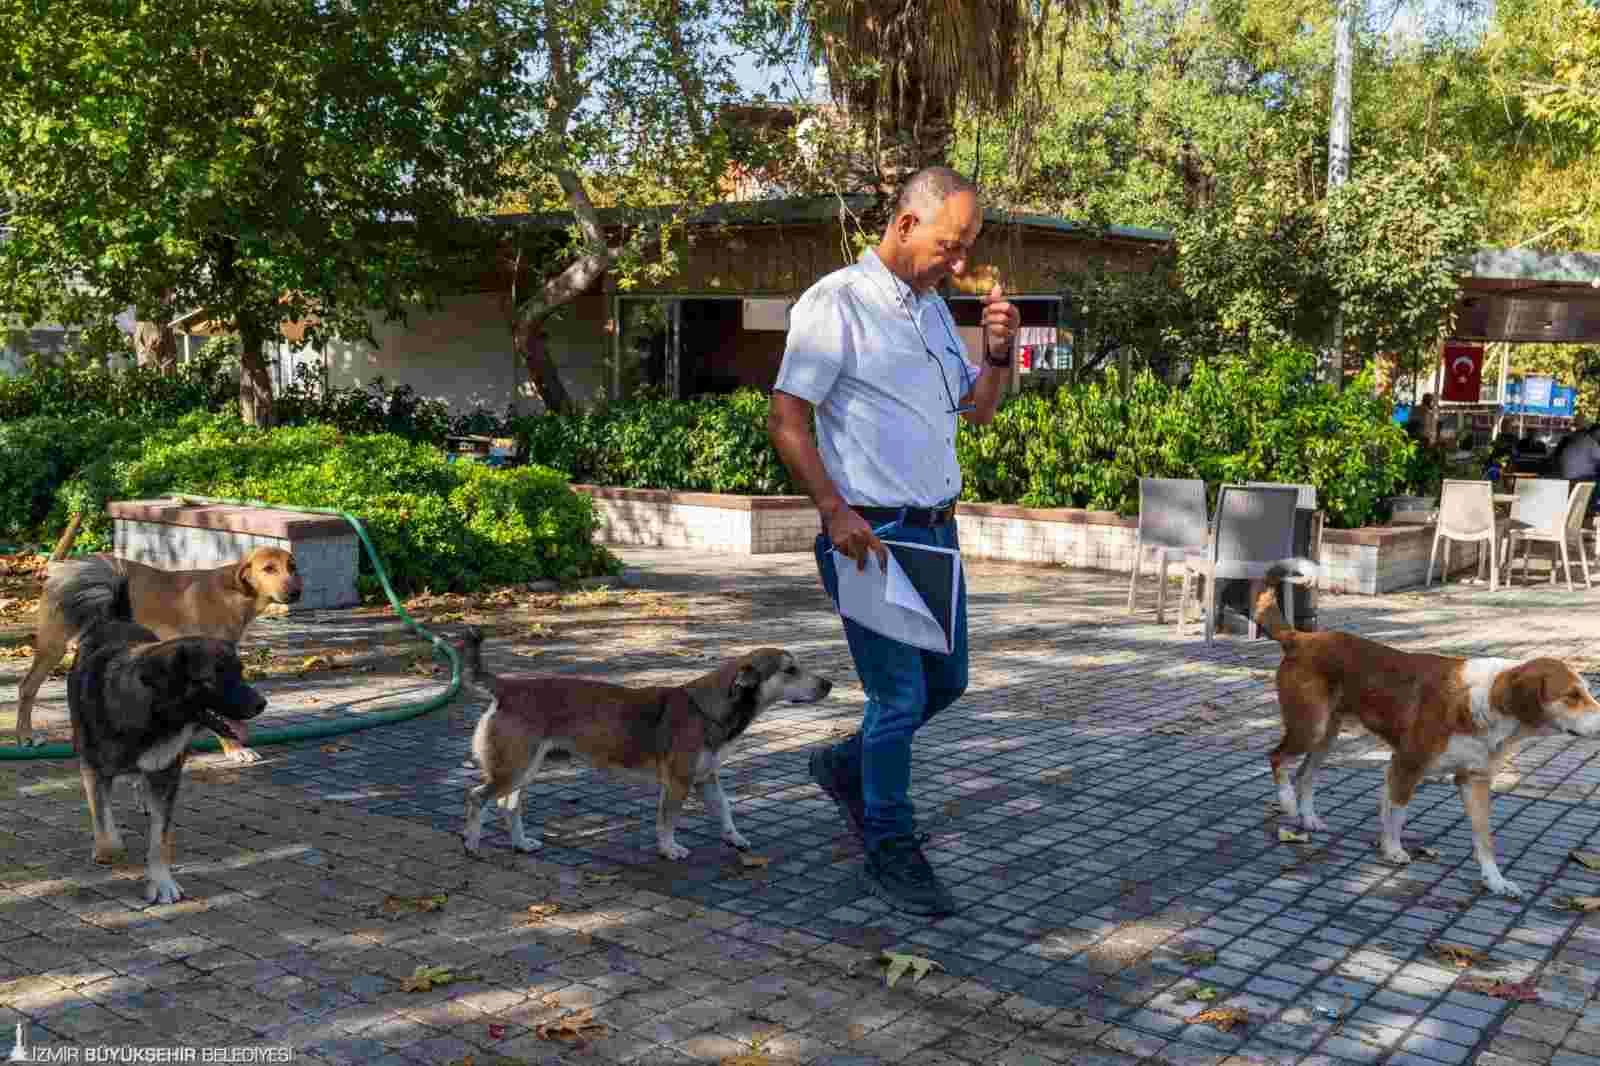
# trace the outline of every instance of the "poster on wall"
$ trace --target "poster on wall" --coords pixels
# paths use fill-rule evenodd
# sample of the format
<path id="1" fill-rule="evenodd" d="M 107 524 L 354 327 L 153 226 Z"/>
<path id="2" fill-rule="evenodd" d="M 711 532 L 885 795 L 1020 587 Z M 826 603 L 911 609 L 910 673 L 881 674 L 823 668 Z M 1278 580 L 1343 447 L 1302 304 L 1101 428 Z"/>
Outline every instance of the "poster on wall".
<path id="1" fill-rule="evenodd" d="M 1443 346 L 1443 380 L 1441 400 L 1449 402 L 1477 403 L 1480 399 L 1484 355 L 1485 349 L 1482 345 L 1448 341 Z"/>

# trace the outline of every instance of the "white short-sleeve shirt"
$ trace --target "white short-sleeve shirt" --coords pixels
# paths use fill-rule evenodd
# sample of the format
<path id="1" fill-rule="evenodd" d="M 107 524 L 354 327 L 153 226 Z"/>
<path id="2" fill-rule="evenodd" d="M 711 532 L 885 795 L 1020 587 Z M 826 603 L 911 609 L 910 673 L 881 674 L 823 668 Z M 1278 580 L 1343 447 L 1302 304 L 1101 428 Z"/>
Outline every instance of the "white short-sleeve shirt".
<path id="1" fill-rule="evenodd" d="M 956 499 L 963 487 L 955 447 L 960 402 L 975 384 L 979 371 L 970 364 L 946 302 L 935 293 L 919 294 L 886 268 L 871 248 L 852 265 L 828 274 L 805 292 L 792 309 L 785 353 L 774 388 L 813 403 L 816 409 L 819 452 L 826 470 L 846 502 L 855 506 L 934 507 Z"/>

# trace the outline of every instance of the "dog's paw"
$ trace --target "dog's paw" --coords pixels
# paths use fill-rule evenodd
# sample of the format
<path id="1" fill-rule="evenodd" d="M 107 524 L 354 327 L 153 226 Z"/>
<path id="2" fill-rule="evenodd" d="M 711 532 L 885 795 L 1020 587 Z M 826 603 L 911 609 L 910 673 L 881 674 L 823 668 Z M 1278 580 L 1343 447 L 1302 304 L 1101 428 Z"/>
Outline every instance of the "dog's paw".
<path id="1" fill-rule="evenodd" d="M 1412 857 L 1404 848 L 1394 845 L 1384 844 L 1381 848 L 1382 857 L 1389 863 L 1397 865 L 1405 865 L 1411 863 Z"/>
<path id="2" fill-rule="evenodd" d="M 1300 817 L 1302 829 L 1309 832 L 1314 831 L 1325 831 L 1327 827 L 1326 823 L 1314 814 L 1305 814 Z"/>
<path id="3" fill-rule="evenodd" d="M 728 833 L 724 833 L 722 838 L 727 844 L 740 851 L 745 851 L 750 850 L 751 845 L 750 841 L 736 830 Z"/>
<path id="4" fill-rule="evenodd" d="M 658 850 L 664 858 L 675 861 L 679 861 L 688 857 L 690 853 L 689 849 L 674 842 L 670 842 L 659 845 Z"/>
<path id="5" fill-rule="evenodd" d="M 1507 880 L 1497 873 L 1491 877 L 1486 877 L 1484 881 L 1486 888 L 1493 894 L 1513 899 L 1521 899 L 1524 895 L 1523 890 L 1516 884 Z"/>
<path id="6" fill-rule="evenodd" d="M 228 761 L 240 764 L 247 764 L 261 761 L 262 756 L 252 748 L 242 747 L 227 753 Z"/>
<path id="7" fill-rule="evenodd" d="M 151 879 L 146 888 L 145 897 L 148 904 L 166 904 L 175 903 L 183 898 L 183 892 L 180 885 L 169 876 L 161 879 Z"/>

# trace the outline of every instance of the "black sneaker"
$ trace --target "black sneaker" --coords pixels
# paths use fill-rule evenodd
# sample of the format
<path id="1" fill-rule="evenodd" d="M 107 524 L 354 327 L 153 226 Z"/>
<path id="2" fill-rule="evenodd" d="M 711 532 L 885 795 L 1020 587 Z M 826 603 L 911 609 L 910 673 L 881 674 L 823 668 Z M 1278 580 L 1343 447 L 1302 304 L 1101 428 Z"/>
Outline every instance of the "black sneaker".
<path id="1" fill-rule="evenodd" d="M 923 837 L 907 835 L 887 838 L 868 850 L 864 873 L 865 883 L 873 895 L 898 910 L 917 915 L 950 915 L 958 910 L 956 902 L 934 872 L 921 850 Z"/>
<path id="2" fill-rule="evenodd" d="M 809 759 L 810 775 L 814 781 L 834 802 L 859 839 L 864 838 L 864 801 L 859 775 L 850 775 L 833 754 L 833 747 L 824 747 L 813 750 Z"/>

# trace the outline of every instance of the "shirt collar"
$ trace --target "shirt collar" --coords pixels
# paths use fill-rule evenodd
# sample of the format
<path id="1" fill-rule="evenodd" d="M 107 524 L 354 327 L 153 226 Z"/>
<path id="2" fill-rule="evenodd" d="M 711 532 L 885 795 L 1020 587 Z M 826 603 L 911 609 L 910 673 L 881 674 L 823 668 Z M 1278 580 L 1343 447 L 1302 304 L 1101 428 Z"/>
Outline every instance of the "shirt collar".
<path id="1" fill-rule="evenodd" d="M 877 253 L 876 248 L 867 248 L 862 254 L 858 262 L 868 274 L 872 275 L 872 284 L 880 289 L 882 295 L 896 305 L 912 308 L 920 308 L 924 299 L 934 293 L 920 294 L 908 283 L 901 279 L 888 269 Z"/>

